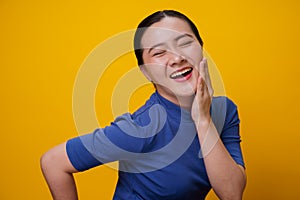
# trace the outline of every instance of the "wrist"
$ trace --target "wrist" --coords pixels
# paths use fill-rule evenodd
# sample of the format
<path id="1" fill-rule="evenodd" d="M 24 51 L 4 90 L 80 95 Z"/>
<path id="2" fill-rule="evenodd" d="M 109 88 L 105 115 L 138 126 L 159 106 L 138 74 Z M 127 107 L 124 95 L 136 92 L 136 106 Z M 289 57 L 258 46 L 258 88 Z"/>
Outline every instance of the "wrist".
<path id="1" fill-rule="evenodd" d="M 195 124 L 196 128 L 198 137 L 200 141 L 200 143 L 206 140 L 204 139 L 207 138 L 208 133 L 209 134 L 211 127 L 212 122 L 211 118 L 209 118 L 207 119 L 200 120 L 196 123 Z"/>
<path id="2" fill-rule="evenodd" d="M 206 118 L 208 119 L 203 119 L 199 120 L 196 122 L 195 123 L 196 129 L 198 134 L 199 136 L 199 134 L 203 136 L 206 135 L 207 131 L 208 130 L 211 123 L 212 122 L 210 118 Z"/>
<path id="3" fill-rule="evenodd" d="M 211 118 L 210 117 L 206 117 L 206 118 L 199 119 L 194 121 L 195 125 L 198 130 L 201 129 L 206 128 L 210 125 L 211 121 Z"/>

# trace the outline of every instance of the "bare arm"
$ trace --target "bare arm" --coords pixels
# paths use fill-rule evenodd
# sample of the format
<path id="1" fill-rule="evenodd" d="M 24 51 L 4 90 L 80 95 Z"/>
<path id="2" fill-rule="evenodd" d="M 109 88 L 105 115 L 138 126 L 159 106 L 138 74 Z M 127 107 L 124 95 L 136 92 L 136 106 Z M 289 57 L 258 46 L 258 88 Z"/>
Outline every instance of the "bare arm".
<path id="1" fill-rule="evenodd" d="M 51 149 L 42 156 L 40 162 L 42 171 L 45 178 L 54 200 L 77 200 L 78 198 L 77 194 L 76 185 L 72 173 L 77 172 L 77 170 L 73 167 L 68 158 L 66 151 L 66 142 Z"/>
<path id="2" fill-rule="evenodd" d="M 204 123 L 197 125 L 199 141 L 201 141 L 201 145 L 202 153 L 208 176 L 213 189 L 219 198 L 223 200 L 228 199 L 232 200 L 236 199 L 238 200 L 242 199 L 242 195 L 245 187 L 246 181 L 246 177 L 245 172 L 243 167 L 237 164 L 232 158 L 229 153 L 226 149 L 221 140 L 213 123 L 209 123 L 204 122 Z"/>
<path id="3" fill-rule="evenodd" d="M 210 112 L 210 108 L 213 91 L 208 72 L 206 60 L 205 59 L 201 61 L 199 66 L 200 76 L 198 80 L 197 90 L 191 111 L 194 122 L 195 122 L 201 147 L 202 154 L 209 179 L 213 189 L 220 199 L 224 200 L 228 199 L 233 200 L 237 199 L 238 200 L 242 199 L 242 195 L 246 184 L 246 177 L 244 168 L 236 163 L 231 156 L 223 144 L 215 127 L 211 119 Z"/>

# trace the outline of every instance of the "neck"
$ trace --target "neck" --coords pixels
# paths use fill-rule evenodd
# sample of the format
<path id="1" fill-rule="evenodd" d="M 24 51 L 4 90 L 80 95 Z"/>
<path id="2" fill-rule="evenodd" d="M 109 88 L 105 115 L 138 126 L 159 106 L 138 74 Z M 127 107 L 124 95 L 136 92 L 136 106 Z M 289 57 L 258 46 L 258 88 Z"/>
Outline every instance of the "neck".
<path id="1" fill-rule="evenodd" d="M 181 96 L 177 98 L 177 104 L 175 101 L 174 103 L 185 109 L 190 111 L 194 100 L 194 95 L 192 96 L 183 96 L 183 97 Z"/>
<path id="2" fill-rule="evenodd" d="M 195 95 L 194 97 L 194 95 L 188 96 L 181 96 L 169 95 L 159 91 L 158 89 L 158 93 L 166 99 L 177 105 L 186 110 L 190 111 L 194 100 Z"/>

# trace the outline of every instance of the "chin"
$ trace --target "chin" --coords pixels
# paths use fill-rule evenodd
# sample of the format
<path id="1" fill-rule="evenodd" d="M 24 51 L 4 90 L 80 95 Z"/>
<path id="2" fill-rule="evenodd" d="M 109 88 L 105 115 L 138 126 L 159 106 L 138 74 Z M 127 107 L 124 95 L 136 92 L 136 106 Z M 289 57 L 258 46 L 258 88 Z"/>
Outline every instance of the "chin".
<path id="1" fill-rule="evenodd" d="M 187 89 L 181 90 L 176 92 L 177 97 L 178 96 L 185 97 L 194 97 L 195 95 L 196 89 L 188 88 Z"/>

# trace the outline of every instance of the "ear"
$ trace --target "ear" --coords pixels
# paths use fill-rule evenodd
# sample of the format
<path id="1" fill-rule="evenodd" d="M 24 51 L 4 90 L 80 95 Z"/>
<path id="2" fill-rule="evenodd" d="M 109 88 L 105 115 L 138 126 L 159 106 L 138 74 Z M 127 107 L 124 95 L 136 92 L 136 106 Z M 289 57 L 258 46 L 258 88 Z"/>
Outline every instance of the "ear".
<path id="1" fill-rule="evenodd" d="M 147 79 L 151 82 L 152 80 L 150 75 L 149 74 L 148 70 L 147 70 L 145 65 L 141 65 L 140 68 L 141 71 Z"/>

